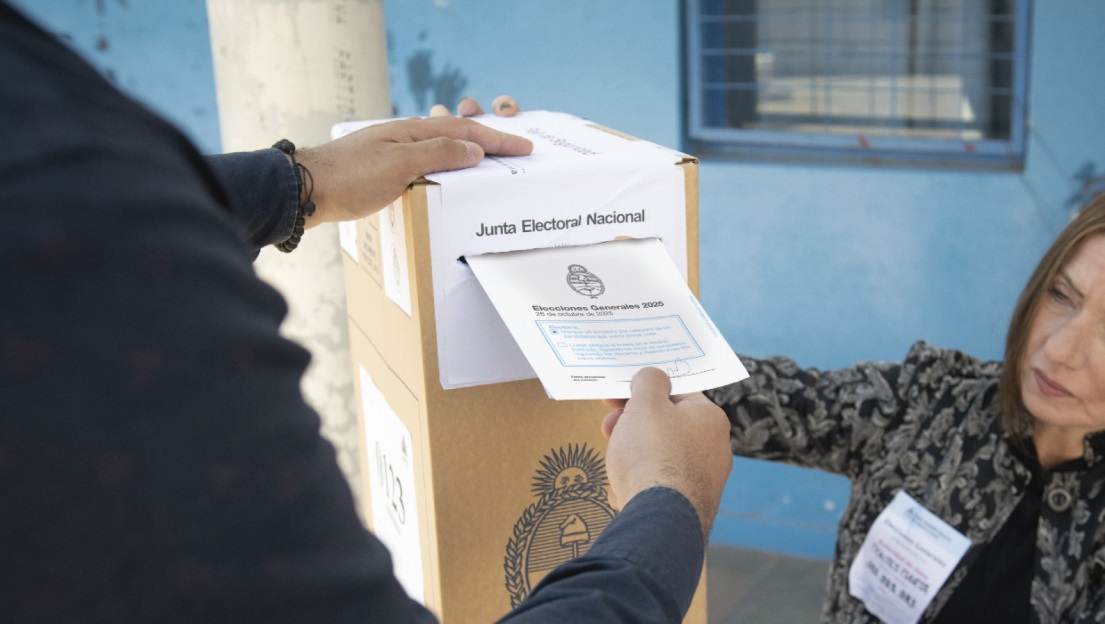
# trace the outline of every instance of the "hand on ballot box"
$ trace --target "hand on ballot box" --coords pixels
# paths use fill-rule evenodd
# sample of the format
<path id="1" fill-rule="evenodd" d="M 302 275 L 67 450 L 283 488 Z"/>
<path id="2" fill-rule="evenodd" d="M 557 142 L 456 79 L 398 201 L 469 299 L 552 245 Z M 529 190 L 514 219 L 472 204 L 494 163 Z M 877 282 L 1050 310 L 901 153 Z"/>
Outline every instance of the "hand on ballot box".
<path id="1" fill-rule="evenodd" d="M 410 183 L 427 174 L 473 167 L 487 154 L 510 156 L 528 156 L 533 146 L 529 139 L 499 131 L 465 118 L 484 113 L 477 102 L 467 97 L 459 104 L 460 117 L 452 117 L 444 107 L 437 105 L 429 118 L 410 118 L 370 126 L 316 147 L 298 149 L 294 158 L 311 173 L 304 190 L 311 189 L 310 197 L 316 207 L 314 214 L 306 218 L 305 229 L 324 222 L 354 220 L 371 214 L 387 206 L 402 194 Z M 493 101 L 496 114 L 511 116 L 517 112 L 517 104 L 507 95 Z"/>
<path id="2" fill-rule="evenodd" d="M 725 413 L 700 392 L 670 396 L 671 382 L 667 375 L 657 368 L 642 368 L 632 379 L 630 398 L 603 401 L 609 406 L 619 408 L 606 415 L 602 423 L 603 434 L 608 438 L 607 471 L 611 486 L 610 499 L 612 506 L 619 509 L 638 493 L 651 487 L 662 486 L 677 490 L 689 500 L 698 512 L 704 536 L 708 536 L 719 507 L 722 491 L 732 466 L 732 455 L 729 443 L 729 422 Z"/>

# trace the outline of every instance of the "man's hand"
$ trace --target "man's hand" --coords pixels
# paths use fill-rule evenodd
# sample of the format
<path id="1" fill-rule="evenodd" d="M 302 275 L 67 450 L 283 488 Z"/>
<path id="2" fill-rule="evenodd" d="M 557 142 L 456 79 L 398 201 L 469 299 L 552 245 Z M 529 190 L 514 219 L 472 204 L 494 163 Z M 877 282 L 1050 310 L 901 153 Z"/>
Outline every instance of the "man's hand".
<path id="1" fill-rule="evenodd" d="M 425 119 L 412 118 L 371 126 L 317 147 L 297 150 L 295 156 L 309 171 L 314 183 L 312 197 L 317 212 L 306 220 L 306 228 L 325 222 L 357 219 L 371 214 L 387 206 L 402 194 L 411 182 L 430 173 L 474 167 L 486 154 L 510 156 L 528 155 L 534 146 L 528 139 L 498 131 L 466 118 L 440 115 Z M 465 98 L 459 107 L 464 116 L 483 113 L 476 101 Z M 515 105 L 503 109 L 503 117 L 512 115 L 518 110 Z"/>
<path id="2" fill-rule="evenodd" d="M 719 507 L 722 491 L 733 464 L 729 440 L 729 422 L 724 412 L 701 393 L 672 396 L 670 378 L 657 368 L 644 368 L 633 377 L 630 399 L 607 401 L 609 405 L 622 407 L 605 416 L 601 429 L 608 438 L 607 470 L 611 485 L 610 501 L 618 509 L 638 493 L 650 487 L 667 486 L 685 495 L 698 512 L 704 532 L 708 536 Z"/>

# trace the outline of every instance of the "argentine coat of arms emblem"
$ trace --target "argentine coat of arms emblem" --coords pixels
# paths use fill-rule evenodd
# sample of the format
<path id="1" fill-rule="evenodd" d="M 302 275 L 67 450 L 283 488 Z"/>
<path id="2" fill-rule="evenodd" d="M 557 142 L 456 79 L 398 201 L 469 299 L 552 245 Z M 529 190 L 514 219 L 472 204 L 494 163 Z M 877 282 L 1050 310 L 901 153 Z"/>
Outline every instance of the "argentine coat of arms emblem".
<path id="1" fill-rule="evenodd" d="M 532 491 L 538 500 L 526 509 L 514 527 L 512 537 L 508 540 L 504 562 L 506 587 L 510 595 L 512 607 L 518 605 L 540 579 L 557 566 L 586 552 L 616 514 L 607 500 L 605 462 L 600 453 L 584 444 L 569 445 L 552 451 L 542 459 L 534 477 Z"/>
<path id="2" fill-rule="evenodd" d="M 577 264 L 573 264 L 568 267 L 568 272 L 566 279 L 569 286 L 577 293 L 585 296 L 589 296 L 593 299 L 604 293 L 605 286 L 602 280 L 596 275 L 588 271 L 584 266 Z"/>

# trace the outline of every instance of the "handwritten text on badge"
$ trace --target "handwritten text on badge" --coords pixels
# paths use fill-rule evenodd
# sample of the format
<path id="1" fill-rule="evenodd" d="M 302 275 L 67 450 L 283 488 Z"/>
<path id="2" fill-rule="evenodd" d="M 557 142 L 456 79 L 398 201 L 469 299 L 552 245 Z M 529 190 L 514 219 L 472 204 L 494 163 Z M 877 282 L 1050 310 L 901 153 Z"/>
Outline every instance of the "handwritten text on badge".
<path id="1" fill-rule="evenodd" d="M 870 612 L 889 624 L 916 624 L 970 545 L 970 540 L 901 490 L 875 521 L 849 571 L 849 593 L 863 602 Z"/>

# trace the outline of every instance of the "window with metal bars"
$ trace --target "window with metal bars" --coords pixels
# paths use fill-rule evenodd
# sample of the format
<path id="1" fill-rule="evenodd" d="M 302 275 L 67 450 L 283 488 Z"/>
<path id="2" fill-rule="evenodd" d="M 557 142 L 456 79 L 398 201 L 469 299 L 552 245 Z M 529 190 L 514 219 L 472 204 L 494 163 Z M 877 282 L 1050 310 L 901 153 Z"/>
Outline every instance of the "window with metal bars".
<path id="1" fill-rule="evenodd" d="M 693 153 L 774 158 L 815 158 L 1013 168 L 1023 165 L 1029 0 L 684 0 L 686 9 L 688 138 Z"/>

